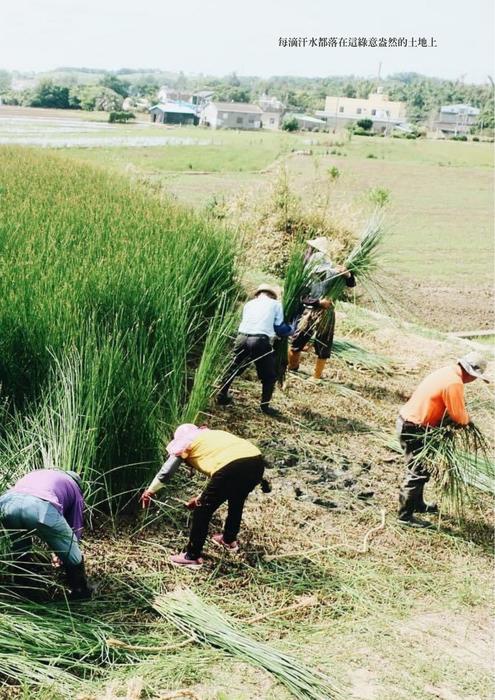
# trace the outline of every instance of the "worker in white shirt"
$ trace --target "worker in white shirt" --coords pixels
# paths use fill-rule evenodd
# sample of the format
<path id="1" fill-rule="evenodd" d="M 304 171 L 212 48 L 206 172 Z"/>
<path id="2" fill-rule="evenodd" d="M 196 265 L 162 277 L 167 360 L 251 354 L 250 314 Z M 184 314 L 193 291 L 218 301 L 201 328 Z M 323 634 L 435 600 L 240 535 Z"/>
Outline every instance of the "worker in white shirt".
<path id="1" fill-rule="evenodd" d="M 255 365 L 258 377 L 262 385 L 262 392 L 260 408 L 263 413 L 273 416 L 279 413 L 276 409 L 272 408 L 270 404 L 276 381 L 275 355 L 273 349 L 273 340 L 276 334 L 275 326 L 282 325 L 284 321 L 282 305 L 278 299 L 278 294 L 275 288 L 267 284 L 261 284 L 257 289 L 253 299 L 244 305 L 242 317 L 234 347 L 234 359 L 217 399 L 219 405 L 230 405 L 233 400 L 229 393 L 230 387 L 235 378 L 241 374 L 251 363 Z"/>

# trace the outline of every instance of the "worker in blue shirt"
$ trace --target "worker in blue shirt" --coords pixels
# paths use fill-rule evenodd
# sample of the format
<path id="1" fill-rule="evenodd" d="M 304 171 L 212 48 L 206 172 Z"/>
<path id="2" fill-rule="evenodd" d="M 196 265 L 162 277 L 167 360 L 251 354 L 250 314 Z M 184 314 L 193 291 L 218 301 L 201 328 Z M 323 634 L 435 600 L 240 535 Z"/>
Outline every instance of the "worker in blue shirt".
<path id="1" fill-rule="evenodd" d="M 276 370 L 273 343 L 276 333 L 274 326 L 283 325 L 284 318 L 282 305 L 278 299 L 277 289 L 268 284 L 261 284 L 257 289 L 253 299 L 246 303 L 243 308 L 242 317 L 234 347 L 234 359 L 216 401 L 221 405 L 230 405 L 233 400 L 229 393 L 230 387 L 235 378 L 241 374 L 251 363 L 255 365 L 258 377 L 262 385 L 260 408 L 263 413 L 273 416 L 279 413 L 276 409 L 272 408 L 270 404 L 276 381 Z"/>

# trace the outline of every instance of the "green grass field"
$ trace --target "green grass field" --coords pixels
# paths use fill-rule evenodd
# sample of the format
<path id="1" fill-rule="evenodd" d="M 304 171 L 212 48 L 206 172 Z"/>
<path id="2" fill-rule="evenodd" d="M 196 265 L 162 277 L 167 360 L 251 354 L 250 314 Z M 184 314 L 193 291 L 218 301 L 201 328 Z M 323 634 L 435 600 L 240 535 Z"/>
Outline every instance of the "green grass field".
<path id="1" fill-rule="evenodd" d="M 288 135 L 275 133 L 259 133 L 214 132 L 205 129 L 191 128 L 169 129 L 156 126 L 140 130 L 139 136 L 162 136 L 173 139 L 192 139 L 203 142 L 201 145 L 185 145 L 181 144 L 159 147 L 100 149 L 71 149 L 67 152 L 72 157 L 99 163 L 122 170 L 130 163 L 144 173 L 206 172 L 218 173 L 233 172 L 256 172 L 265 168 L 280 156 L 289 152 L 294 143 Z M 125 127 L 125 133 L 130 133 L 133 127 Z"/>
<path id="2" fill-rule="evenodd" d="M 166 135 L 212 139 L 212 145 L 176 146 L 136 148 L 69 149 L 69 157 L 94 162 L 131 175 L 138 174 L 158 183 L 181 201 L 201 210 L 211 197 L 231 197 L 242 191 L 254 202 L 258 192 L 266 192 L 275 179 L 276 167 L 260 172 L 285 156 L 292 187 L 304 198 L 312 199 L 315 187 L 330 188 L 330 199 L 340 206 L 350 206 L 356 211 L 369 209 L 368 193 L 378 187 L 389 191 L 390 201 L 387 209 L 389 269 L 401 277 L 401 303 L 413 307 L 426 322 L 450 330 L 493 327 L 495 323 L 491 291 L 493 268 L 493 147 L 488 143 L 355 137 L 349 142 L 345 135 L 232 132 L 212 132 L 190 129 L 166 129 Z M 326 173 L 331 166 L 339 169 L 340 177 L 331 185 Z M 479 290 L 478 304 L 472 304 L 471 290 Z"/>

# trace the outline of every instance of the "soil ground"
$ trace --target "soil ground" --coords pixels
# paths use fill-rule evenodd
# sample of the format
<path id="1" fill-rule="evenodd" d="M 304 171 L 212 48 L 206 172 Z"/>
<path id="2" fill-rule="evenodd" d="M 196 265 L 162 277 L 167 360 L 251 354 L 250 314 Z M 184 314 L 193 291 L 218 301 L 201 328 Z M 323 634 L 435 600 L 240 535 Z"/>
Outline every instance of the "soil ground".
<path id="1" fill-rule="evenodd" d="M 336 359 L 329 363 L 326 380 L 316 384 L 309 380 L 314 357 L 306 355 L 300 375 L 290 374 L 285 392 L 278 391 L 273 404 L 283 411 L 278 421 L 257 413 L 259 386 L 254 375 L 234 383 L 235 404 L 228 408 L 213 407 L 203 418 L 209 426 L 231 430 L 260 444 L 271 465 L 268 473 L 274 489 L 270 495 L 254 492 L 246 506 L 239 556 L 223 554 L 209 544 L 204 568 L 196 573 L 177 571 L 167 564 L 167 555 L 181 548 L 187 533 L 186 517 L 175 495 L 164 494 L 161 506 L 155 506 L 150 524 L 140 519 L 111 539 L 90 538 L 86 550 L 92 573 L 104 583 L 109 574 L 126 571 L 140 577 L 158 576 L 164 589 L 189 584 L 241 621 L 265 611 L 273 615 L 248 630 L 323 670 L 346 686 L 346 698 L 357 700 L 434 700 L 491 700 L 494 692 L 492 603 L 492 537 L 490 500 L 477 493 L 462 522 L 445 513 L 430 517 L 439 528 L 425 533 L 401 528 L 395 521 L 398 488 L 403 474 L 402 457 L 385 445 L 392 436 L 397 410 L 424 374 L 473 347 L 468 342 L 426 337 L 370 317 L 358 343 L 393 359 L 393 374 L 383 375 L 348 367 Z M 184 677 L 181 686 L 201 700 L 288 700 L 289 696 L 266 674 L 228 659 L 216 662 L 214 653 L 200 683 Z M 287 615 L 272 613 L 306 595 L 316 596 L 316 604 Z M 132 678 L 155 697 L 147 675 L 150 661 L 132 669 Z M 491 390 L 480 382 L 467 386 L 467 397 L 483 400 L 491 396 Z M 196 479 L 179 492 L 182 501 L 199 492 L 202 485 Z M 113 687 L 124 693 L 130 680 L 128 675 L 115 678 Z M 338 326 L 342 333 L 350 319 L 339 313 Z M 489 418 L 482 410 L 475 415 L 481 425 Z M 343 397 L 343 387 L 356 392 Z M 214 527 L 221 527 L 221 518 L 216 515 Z M 166 522 L 172 511 L 175 525 Z M 108 697 L 97 693 L 89 698 Z"/>

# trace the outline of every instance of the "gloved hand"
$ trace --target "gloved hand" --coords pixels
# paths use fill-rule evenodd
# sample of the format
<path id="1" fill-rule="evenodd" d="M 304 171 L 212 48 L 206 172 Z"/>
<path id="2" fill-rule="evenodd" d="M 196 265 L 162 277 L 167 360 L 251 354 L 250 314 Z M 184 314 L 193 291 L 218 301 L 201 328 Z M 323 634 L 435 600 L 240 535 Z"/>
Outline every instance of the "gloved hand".
<path id="1" fill-rule="evenodd" d="M 199 497 L 194 497 L 187 502 L 185 504 L 186 508 L 190 509 L 188 510 L 193 510 L 201 505 L 200 501 L 200 497 L 198 496 Z"/>
<path id="2" fill-rule="evenodd" d="M 143 510 L 144 509 L 149 507 L 151 503 L 153 498 L 153 494 L 148 490 L 145 490 L 142 494 L 140 498 L 140 502 L 142 506 Z"/>
<path id="3" fill-rule="evenodd" d="M 62 566 L 62 562 L 60 558 L 54 553 L 52 553 L 51 556 L 51 564 L 53 568 L 59 568 Z"/>

